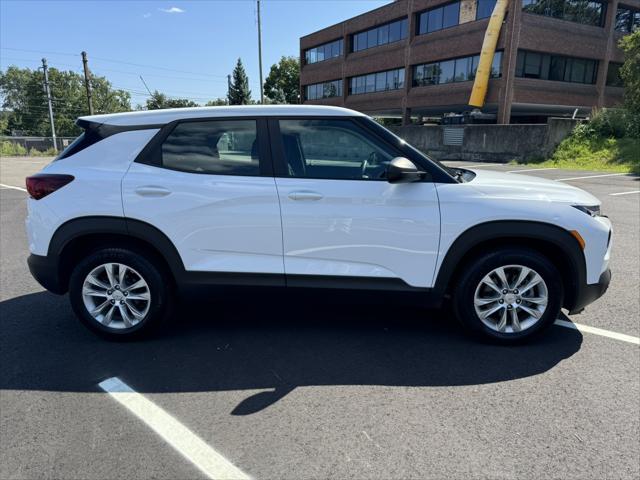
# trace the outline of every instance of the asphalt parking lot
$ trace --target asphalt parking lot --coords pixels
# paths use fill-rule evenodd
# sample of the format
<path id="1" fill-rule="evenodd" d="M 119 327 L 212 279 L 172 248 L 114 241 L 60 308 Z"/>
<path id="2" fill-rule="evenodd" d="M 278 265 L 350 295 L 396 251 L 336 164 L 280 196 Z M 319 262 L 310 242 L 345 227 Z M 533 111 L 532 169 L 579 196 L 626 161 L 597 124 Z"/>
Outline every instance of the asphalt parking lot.
<path id="1" fill-rule="evenodd" d="M 241 476 L 270 479 L 365 478 L 559 478 L 588 479 L 640 477 L 640 348 L 636 342 L 640 330 L 640 177 L 550 169 L 523 172 L 577 185 L 598 197 L 614 226 L 613 279 L 608 293 L 580 315 L 561 319 L 597 329 L 596 333 L 557 326 L 535 343 L 514 347 L 498 347 L 469 340 L 446 315 L 377 295 L 329 296 L 324 292 L 286 292 L 252 289 L 218 293 L 182 305 L 173 324 L 162 336 L 135 343 L 108 343 L 94 336 L 76 321 L 66 299 L 46 292 L 29 275 L 26 264 L 24 176 L 39 169 L 43 159 L 0 159 L 0 478 L 175 479 Z M 125 394 L 117 385 L 109 395 L 98 385 L 115 377 L 133 390 Z M 481 168 L 510 171 L 529 168 L 486 164 Z"/>

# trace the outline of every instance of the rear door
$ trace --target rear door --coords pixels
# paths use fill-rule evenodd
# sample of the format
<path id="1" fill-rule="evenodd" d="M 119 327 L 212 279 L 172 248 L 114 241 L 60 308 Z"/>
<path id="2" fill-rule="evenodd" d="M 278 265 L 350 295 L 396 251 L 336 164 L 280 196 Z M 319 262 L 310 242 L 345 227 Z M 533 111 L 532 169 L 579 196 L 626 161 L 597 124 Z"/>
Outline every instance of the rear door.
<path id="1" fill-rule="evenodd" d="M 257 118 L 227 118 L 179 122 L 164 128 L 160 136 L 152 141 L 143 152 L 140 161 L 134 162 L 123 180 L 123 200 L 125 217 L 149 223 L 164 232 L 176 247 L 187 270 L 193 271 L 271 274 L 283 280 L 282 239 L 279 201 L 272 172 L 266 120 Z"/>
<path id="2" fill-rule="evenodd" d="M 438 200 L 434 184 L 428 181 L 405 184 L 391 184 L 386 181 L 386 166 L 391 159 L 401 154 L 371 131 L 350 117 L 307 118 L 272 119 L 269 125 L 273 141 L 273 157 L 282 212 L 285 271 L 288 284 L 319 282 L 356 284 L 360 281 L 363 286 L 373 286 L 372 280 L 400 280 L 404 286 L 431 287 L 437 256 L 440 228 Z"/>

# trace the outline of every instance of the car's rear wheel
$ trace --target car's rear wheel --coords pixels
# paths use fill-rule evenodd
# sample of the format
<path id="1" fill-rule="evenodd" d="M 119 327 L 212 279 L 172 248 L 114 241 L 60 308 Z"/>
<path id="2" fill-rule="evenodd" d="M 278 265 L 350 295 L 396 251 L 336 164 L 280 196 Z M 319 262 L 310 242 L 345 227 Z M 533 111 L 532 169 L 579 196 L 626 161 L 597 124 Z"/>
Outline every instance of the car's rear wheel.
<path id="1" fill-rule="evenodd" d="M 171 283 L 165 272 L 139 253 L 123 248 L 109 248 L 96 251 L 84 258 L 73 271 L 70 280 L 69 293 L 72 306 L 76 314 L 83 324 L 95 332 L 111 339 L 129 339 L 147 334 L 160 325 L 170 314 L 172 299 L 170 288 Z"/>
<path id="2" fill-rule="evenodd" d="M 533 250 L 512 248 L 492 252 L 469 264 L 460 277 L 454 295 L 454 313 L 461 323 L 473 332 L 502 343 L 511 343 L 524 340 L 540 332 L 552 324 L 558 315 L 563 301 L 563 286 L 559 272 L 546 257 Z"/>

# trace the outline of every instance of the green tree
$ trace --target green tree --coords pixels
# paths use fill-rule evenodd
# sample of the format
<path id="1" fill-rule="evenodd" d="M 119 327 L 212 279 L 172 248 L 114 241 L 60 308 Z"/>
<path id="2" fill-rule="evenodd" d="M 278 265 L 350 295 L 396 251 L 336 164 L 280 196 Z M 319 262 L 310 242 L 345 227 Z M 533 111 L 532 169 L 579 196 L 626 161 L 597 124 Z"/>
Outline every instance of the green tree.
<path id="1" fill-rule="evenodd" d="M 41 71 L 11 66 L 5 71 L 0 73 L 0 94 L 7 121 L 2 123 L 2 134 L 8 134 L 15 131 L 38 136 L 51 136 L 46 95 L 43 89 L 43 75 Z M 74 125 L 77 117 L 89 114 L 83 75 L 70 71 L 61 71 L 55 68 L 49 68 L 49 76 L 53 105 L 54 119 L 57 136 L 77 136 L 81 130 Z M 104 77 L 92 77 L 92 84 L 95 113 L 111 113 L 131 110 L 129 93 L 122 90 L 114 89 Z"/>
<path id="2" fill-rule="evenodd" d="M 273 64 L 267 77 L 264 84 L 264 94 L 274 103 L 279 103 L 296 104 L 300 102 L 299 87 L 300 64 L 298 58 L 291 56 L 287 57 L 283 56 L 277 64 Z M 282 96 L 284 96 L 284 101 L 280 101 Z"/>
<path id="3" fill-rule="evenodd" d="M 624 91 L 625 105 L 632 117 L 636 118 L 635 123 L 640 124 L 639 116 L 640 118 L 640 30 L 625 36 L 620 41 L 620 46 L 624 52 L 625 56 L 625 61 L 620 70 L 620 74 L 624 83 Z M 640 125 L 636 125 L 637 130 L 640 130 Z"/>
<path id="4" fill-rule="evenodd" d="M 174 108 L 196 107 L 200 105 L 188 99 L 171 98 L 164 94 L 156 90 L 155 89 L 150 98 L 146 99 L 146 110 L 152 110 Z"/>
<path id="5" fill-rule="evenodd" d="M 216 98 L 216 99 L 208 101 L 205 105 L 206 106 L 222 106 L 227 105 L 227 100 L 223 98 Z"/>
<path id="6" fill-rule="evenodd" d="M 240 58 L 238 58 L 237 64 L 233 71 L 232 78 L 232 82 L 229 88 L 229 95 L 228 93 L 229 104 L 234 105 L 242 105 L 251 104 L 251 92 L 249 88 L 249 81 Z"/>

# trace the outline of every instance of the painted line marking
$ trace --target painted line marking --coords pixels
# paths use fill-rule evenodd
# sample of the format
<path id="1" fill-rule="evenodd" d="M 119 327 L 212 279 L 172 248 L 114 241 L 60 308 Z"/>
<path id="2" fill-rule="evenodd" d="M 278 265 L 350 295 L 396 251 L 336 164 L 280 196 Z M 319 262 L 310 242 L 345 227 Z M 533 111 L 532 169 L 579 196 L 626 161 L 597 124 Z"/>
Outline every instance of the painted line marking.
<path id="1" fill-rule="evenodd" d="M 607 330 L 571 322 L 559 319 L 556 319 L 555 325 L 577 330 L 582 332 L 589 333 L 606 337 L 638 345 L 640 345 L 640 338 Z"/>
<path id="2" fill-rule="evenodd" d="M 98 386 L 142 421 L 153 430 L 164 440 L 187 459 L 210 479 L 244 480 L 251 478 L 236 467 L 200 438 L 168 413 L 123 382 L 117 376 L 102 381 Z"/>
<path id="3" fill-rule="evenodd" d="M 539 171 L 552 170 L 556 170 L 559 168 L 555 167 L 551 167 L 547 168 L 540 168 L 524 169 L 507 171 L 506 173 L 510 173 L 529 172 Z"/>
<path id="4" fill-rule="evenodd" d="M 0 187 L 7 189 L 11 189 L 18 190 L 23 192 L 27 192 L 28 191 L 24 188 L 10 185 L 2 184 L 0 182 Z"/>
<path id="5" fill-rule="evenodd" d="M 632 176 L 631 174 L 627 173 L 614 173 L 610 174 L 594 175 L 575 177 L 570 177 L 557 179 L 554 181 L 559 181 L 576 180 L 594 178 L 610 177 L 615 176 L 621 176 L 625 175 Z"/>
<path id="6" fill-rule="evenodd" d="M 634 190 L 636 191 L 621 192 L 617 193 L 612 193 L 608 195 L 612 196 L 618 196 L 632 194 L 636 194 L 640 193 L 640 190 Z"/>
<path id="7" fill-rule="evenodd" d="M 458 167 L 465 168 L 483 167 L 488 166 L 495 166 L 502 165 L 504 164 L 494 163 L 480 163 L 482 164 L 464 165 L 458 165 Z"/>

